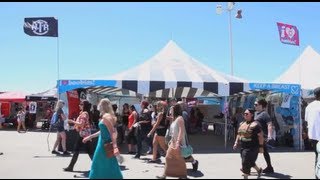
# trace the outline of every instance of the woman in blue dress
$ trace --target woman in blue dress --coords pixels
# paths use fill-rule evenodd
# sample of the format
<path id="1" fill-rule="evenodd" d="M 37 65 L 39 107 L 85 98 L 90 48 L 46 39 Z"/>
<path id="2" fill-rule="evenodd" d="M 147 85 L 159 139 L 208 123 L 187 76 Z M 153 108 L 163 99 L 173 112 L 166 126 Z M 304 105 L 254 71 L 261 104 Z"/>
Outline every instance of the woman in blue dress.
<path id="1" fill-rule="evenodd" d="M 101 130 L 96 133 L 91 135 L 83 139 L 84 144 L 85 143 L 93 138 L 99 136 L 96 149 L 94 154 L 90 172 L 89 177 L 91 179 L 124 179 L 118 163 L 116 157 L 119 153 L 116 140 L 117 136 L 117 132 L 114 127 L 117 120 L 112 109 L 111 103 L 108 98 L 104 98 L 99 102 L 98 109 L 101 113 L 102 117 L 100 120 L 98 125 Z M 107 142 L 112 142 L 114 150 L 114 156 L 110 158 L 106 156 L 106 153 L 103 145 Z"/>

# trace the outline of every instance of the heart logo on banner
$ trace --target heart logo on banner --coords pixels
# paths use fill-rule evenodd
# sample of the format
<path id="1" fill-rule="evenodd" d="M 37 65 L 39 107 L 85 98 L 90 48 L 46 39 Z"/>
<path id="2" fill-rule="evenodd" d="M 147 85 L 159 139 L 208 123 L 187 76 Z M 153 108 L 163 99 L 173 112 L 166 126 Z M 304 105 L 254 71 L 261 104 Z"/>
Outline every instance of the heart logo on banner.
<path id="1" fill-rule="evenodd" d="M 289 37 L 291 40 L 293 38 L 295 34 L 295 30 L 292 28 L 286 27 L 286 33 Z"/>
<path id="2" fill-rule="evenodd" d="M 297 86 L 291 86 L 291 93 L 297 95 L 295 94 L 299 94 L 299 87 Z"/>

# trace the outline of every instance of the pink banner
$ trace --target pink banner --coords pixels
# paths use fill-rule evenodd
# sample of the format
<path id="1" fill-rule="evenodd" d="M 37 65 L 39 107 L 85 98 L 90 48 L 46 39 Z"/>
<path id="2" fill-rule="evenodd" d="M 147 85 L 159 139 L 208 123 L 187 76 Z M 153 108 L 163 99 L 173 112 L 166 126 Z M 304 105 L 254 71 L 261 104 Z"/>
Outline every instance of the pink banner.
<path id="1" fill-rule="evenodd" d="M 285 44 L 287 44 L 299 46 L 299 35 L 297 27 L 292 25 L 280 23 L 277 22 L 278 29 L 280 38 L 280 41 Z"/>

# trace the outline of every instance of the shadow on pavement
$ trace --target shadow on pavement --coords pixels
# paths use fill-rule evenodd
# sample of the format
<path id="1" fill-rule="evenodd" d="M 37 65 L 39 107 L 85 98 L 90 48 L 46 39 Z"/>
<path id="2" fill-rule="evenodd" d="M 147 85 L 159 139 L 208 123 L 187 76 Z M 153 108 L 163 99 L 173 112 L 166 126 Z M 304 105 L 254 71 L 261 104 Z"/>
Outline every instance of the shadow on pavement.
<path id="1" fill-rule="evenodd" d="M 61 158 L 66 157 L 70 157 L 72 156 L 60 155 L 53 155 L 49 156 L 51 155 L 45 156 L 40 156 L 36 155 L 36 156 L 33 157 L 36 158 Z"/>
<path id="2" fill-rule="evenodd" d="M 286 175 L 281 173 L 275 172 L 273 173 L 267 174 L 263 174 L 261 175 L 263 176 L 258 179 L 265 179 L 263 177 L 270 178 L 285 179 L 291 179 L 292 176 L 290 175 Z"/>
<path id="3" fill-rule="evenodd" d="M 77 178 L 89 178 L 90 171 L 72 171 L 75 173 L 79 173 L 81 174 L 76 174 L 72 177 Z M 127 168 L 125 167 L 127 166 L 121 165 L 120 166 L 121 171 L 130 170 Z"/>

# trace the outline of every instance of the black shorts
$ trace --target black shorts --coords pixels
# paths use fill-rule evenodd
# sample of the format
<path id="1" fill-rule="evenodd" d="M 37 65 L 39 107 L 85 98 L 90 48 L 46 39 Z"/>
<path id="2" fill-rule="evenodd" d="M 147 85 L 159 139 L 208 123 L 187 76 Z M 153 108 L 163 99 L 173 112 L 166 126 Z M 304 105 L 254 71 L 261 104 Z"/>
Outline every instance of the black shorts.
<path id="1" fill-rule="evenodd" d="M 165 128 L 158 128 L 160 129 L 156 129 L 156 134 L 159 136 L 165 136 L 166 132 L 167 129 Z"/>
<path id="2" fill-rule="evenodd" d="M 134 134 L 135 130 L 133 128 L 130 133 L 129 131 L 126 141 L 127 139 L 127 144 L 131 144 L 136 145 L 137 143 L 136 137 L 135 136 L 135 132 Z"/>

